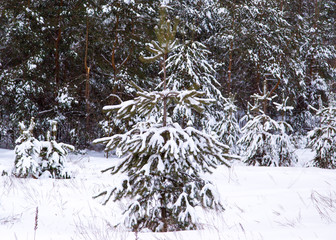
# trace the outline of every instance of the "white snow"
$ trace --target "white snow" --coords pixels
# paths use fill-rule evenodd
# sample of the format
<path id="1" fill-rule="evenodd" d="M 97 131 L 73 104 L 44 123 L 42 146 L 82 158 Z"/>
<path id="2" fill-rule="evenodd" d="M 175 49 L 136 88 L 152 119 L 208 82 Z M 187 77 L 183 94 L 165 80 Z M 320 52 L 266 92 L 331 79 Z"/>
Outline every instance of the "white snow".
<path id="1" fill-rule="evenodd" d="M 334 240 L 336 235 L 336 171 L 313 168 L 303 168 L 304 163 L 313 158 L 313 153 L 308 150 L 298 150 L 299 166 L 290 168 L 250 167 L 235 165 L 229 170 L 223 166 L 218 168 L 213 174 L 208 176 L 218 190 L 222 201 L 226 210 L 221 215 L 217 215 L 212 212 L 203 212 L 199 217 L 202 224 L 202 230 L 165 233 L 139 233 L 137 238 L 143 240 L 166 239 L 197 239 L 262 240 L 309 240 L 313 239 L 328 240 Z M 110 202 L 105 206 L 101 205 L 98 199 L 92 199 L 93 195 L 118 182 L 122 176 L 112 176 L 107 172 L 103 174 L 99 171 L 111 166 L 111 162 L 116 161 L 112 158 L 106 159 L 103 153 L 89 152 L 85 155 L 69 155 L 68 164 L 76 178 L 63 180 L 49 179 L 22 179 L 6 176 L 0 176 L 0 240 L 18 239 L 53 240 L 82 239 L 121 239 L 130 240 L 136 239 L 135 234 L 113 226 L 121 217 L 122 210 L 126 205 L 127 200 L 117 203 Z M 3 170 L 10 172 L 14 162 L 14 151 L 0 149 L 0 174 Z M 34 238 L 35 217 L 38 206 L 38 224 Z"/>

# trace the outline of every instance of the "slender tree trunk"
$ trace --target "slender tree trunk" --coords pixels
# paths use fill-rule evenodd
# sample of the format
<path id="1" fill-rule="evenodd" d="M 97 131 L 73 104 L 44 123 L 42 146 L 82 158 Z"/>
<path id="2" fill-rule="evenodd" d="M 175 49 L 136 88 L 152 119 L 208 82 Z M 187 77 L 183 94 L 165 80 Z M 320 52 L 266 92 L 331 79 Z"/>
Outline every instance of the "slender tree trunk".
<path id="1" fill-rule="evenodd" d="M 61 35 L 62 31 L 61 22 L 61 15 L 63 3 L 63 0 L 60 0 L 60 3 L 58 15 L 58 27 L 57 36 L 55 44 L 55 75 L 56 91 L 55 95 L 57 96 L 58 88 L 59 90 L 60 78 L 60 52 L 59 48 L 60 48 Z"/>
<path id="2" fill-rule="evenodd" d="M 87 63 L 88 59 L 88 44 L 89 26 L 88 18 L 87 16 L 86 27 L 86 34 L 85 53 L 85 60 L 84 60 L 86 76 L 85 92 L 86 108 L 86 128 L 88 131 L 89 123 L 90 106 L 89 102 L 90 94 L 90 66 L 89 68 Z"/>
<path id="3" fill-rule="evenodd" d="M 257 76 L 255 80 L 256 88 L 256 89 L 259 94 L 263 94 L 262 93 L 260 89 L 260 82 L 261 78 L 260 67 L 260 62 L 258 62 L 257 67 Z"/>
<path id="4" fill-rule="evenodd" d="M 268 93 L 267 80 L 265 76 L 263 84 L 263 92 L 265 99 L 263 101 L 263 111 L 266 116 L 267 114 L 267 109 L 268 111 L 267 106 L 267 101 L 266 96 Z"/>
<path id="5" fill-rule="evenodd" d="M 283 11 L 284 1 L 282 0 L 280 0 L 280 11 Z"/>
<path id="6" fill-rule="evenodd" d="M 299 5 L 298 14 L 301 15 L 302 15 L 302 0 L 299 0 Z"/>
<path id="7" fill-rule="evenodd" d="M 229 60 L 228 75 L 228 93 L 231 94 L 231 85 L 232 79 L 231 81 L 232 69 L 233 53 L 232 54 L 233 50 L 233 41 L 234 41 L 232 38 L 230 45 L 229 56 Z"/>
<path id="8" fill-rule="evenodd" d="M 167 124 L 167 97 L 164 97 L 163 100 L 163 105 L 164 103 L 163 109 L 164 107 L 163 112 L 163 126 L 166 126 Z M 166 71 L 166 64 L 167 54 L 164 54 L 163 65 L 163 74 L 164 88 L 164 92 L 167 88 Z"/>
<path id="9" fill-rule="evenodd" d="M 315 45 L 316 43 L 317 45 L 316 37 L 317 39 L 317 33 L 318 25 L 317 25 L 319 17 L 319 5 L 318 7 L 319 2 L 318 0 L 314 0 L 314 21 L 313 25 L 315 30 L 313 36 L 313 40 L 311 44 Z M 316 53 L 316 46 L 313 46 L 314 48 L 313 54 L 310 59 L 309 77 L 309 85 L 310 85 L 314 77 L 315 71 L 315 60 L 314 56 Z"/>
<path id="10" fill-rule="evenodd" d="M 315 13 L 315 19 L 314 28 L 317 29 L 317 23 L 319 18 L 320 12 L 319 4 L 319 0 L 315 0 L 315 8 L 314 13 L 315 11 L 314 15 Z"/>
<path id="11" fill-rule="evenodd" d="M 231 94 L 232 88 L 231 90 L 232 80 L 231 81 L 232 74 L 232 70 L 233 54 L 233 50 L 234 38 L 232 35 L 232 39 L 230 44 L 229 57 L 228 77 L 228 93 Z M 232 33 L 234 32 L 235 14 L 235 3 L 234 1 L 233 12 L 231 27 Z"/>
<path id="12" fill-rule="evenodd" d="M 163 232 L 167 232 L 168 230 L 167 216 L 166 201 L 165 192 L 161 193 L 161 212 L 163 224 Z M 164 181 L 164 180 L 165 179 L 161 180 Z"/>
<path id="13" fill-rule="evenodd" d="M 111 63 L 113 69 L 114 77 L 114 83 L 118 82 L 117 81 L 117 77 L 118 71 L 119 70 L 116 66 L 115 61 L 115 53 L 118 43 L 118 35 L 117 31 L 119 24 L 119 15 L 117 15 L 116 18 L 116 23 L 114 29 L 115 34 L 115 38 L 112 50 Z"/>
<path id="14" fill-rule="evenodd" d="M 168 230 L 167 216 L 166 201 L 165 191 L 163 189 L 163 192 L 161 194 L 161 214 L 163 225 L 163 232 L 167 232 Z M 167 88 L 166 71 L 166 64 L 167 54 L 164 54 L 163 59 L 163 80 L 164 86 L 163 85 L 164 92 Z M 164 128 L 167 124 L 167 98 L 168 97 L 164 96 L 163 101 L 164 106 L 163 107 L 163 126 Z M 164 134 L 164 138 L 166 142 L 168 137 L 169 136 L 165 135 Z M 160 181 L 164 182 L 165 180 L 163 179 Z"/>

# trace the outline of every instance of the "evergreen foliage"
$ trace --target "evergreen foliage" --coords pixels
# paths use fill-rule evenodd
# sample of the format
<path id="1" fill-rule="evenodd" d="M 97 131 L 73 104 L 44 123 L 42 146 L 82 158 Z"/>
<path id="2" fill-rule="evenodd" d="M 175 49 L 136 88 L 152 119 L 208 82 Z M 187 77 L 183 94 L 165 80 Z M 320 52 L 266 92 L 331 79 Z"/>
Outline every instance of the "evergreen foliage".
<path id="1" fill-rule="evenodd" d="M 272 101 L 272 99 L 264 95 L 263 96 L 255 95 L 257 104 L 251 109 L 255 111 L 255 115 L 252 115 L 246 124 L 242 129 L 242 136 L 238 142 L 242 147 L 243 157 L 243 161 L 249 165 L 270 166 L 291 166 L 297 162 L 297 157 L 293 150 L 295 150 L 289 135 L 287 133 L 291 131 L 292 127 L 282 119 L 281 121 L 275 121 L 270 116 L 266 115 L 264 111 L 260 110 L 260 104 L 258 107 L 259 101 Z M 286 110 L 289 108 L 284 105 L 278 104 L 278 110 Z"/>
<path id="2" fill-rule="evenodd" d="M 123 173 L 124 177 L 119 184 L 95 196 L 104 196 L 103 204 L 106 204 L 112 196 L 114 201 L 127 197 L 131 197 L 131 202 L 124 213 L 123 223 L 128 227 L 136 231 L 147 229 L 154 231 L 171 231 L 189 229 L 196 229 L 198 221 L 196 207 L 200 206 L 206 208 L 222 210 L 222 206 L 214 187 L 209 181 L 202 179 L 201 174 L 208 173 L 219 164 L 229 165 L 228 146 L 221 143 L 211 136 L 190 126 L 183 128 L 169 116 L 167 110 L 172 106 L 180 105 L 187 109 L 192 109 L 199 112 L 204 109 L 203 105 L 214 101 L 205 98 L 203 93 L 193 90 L 178 91 L 168 89 L 166 82 L 166 70 L 165 65 L 169 52 L 174 50 L 176 43 L 175 35 L 177 25 L 171 26 L 170 21 L 166 19 L 166 7 L 161 7 L 159 25 L 156 29 L 157 40 L 146 46 L 154 56 L 140 58 L 147 62 L 162 61 L 163 91 L 147 92 L 140 89 L 136 98 L 113 106 L 105 106 L 104 111 L 117 111 L 116 117 L 125 121 L 137 114 L 146 120 L 136 123 L 130 130 L 125 133 L 95 140 L 94 143 L 106 143 L 106 151 L 115 150 L 120 158 L 114 166 L 106 170 L 112 170 L 112 174 Z"/>
<path id="3" fill-rule="evenodd" d="M 208 124 L 214 126 L 213 128 L 218 136 L 220 141 L 221 142 L 229 146 L 230 148 L 230 152 L 233 154 L 237 154 L 240 152 L 240 148 L 238 142 L 241 135 L 241 130 L 238 122 L 236 116 L 237 110 L 237 106 L 235 106 L 233 96 L 229 97 L 231 98 L 226 99 L 224 104 L 224 108 L 220 115 L 220 117 L 217 121 L 216 119 L 214 124 Z"/>
<path id="4" fill-rule="evenodd" d="M 33 132 L 35 125 L 34 119 L 32 117 L 30 124 L 27 129 L 24 123 L 20 123 L 21 135 L 16 141 L 15 153 L 16 157 L 15 157 L 13 174 L 17 177 L 32 177 L 37 178 L 41 173 L 39 158 L 40 148 L 38 140 L 33 137 Z"/>
<path id="5" fill-rule="evenodd" d="M 41 162 L 41 168 L 43 173 L 45 177 L 60 178 L 71 178 L 71 173 L 66 170 L 65 165 L 66 159 L 69 151 L 73 151 L 76 149 L 72 145 L 61 143 L 56 142 L 57 128 L 57 121 L 51 121 L 52 136 L 48 131 L 47 137 L 47 141 L 41 141 L 41 148 L 40 152 Z"/>
<path id="6" fill-rule="evenodd" d="M 217 100 L 210 106 L 206 107 L 203 116 L 182 105 L 176 105 L 171 111 L 174 120 L 182 124 L 183 126 L 187 124 L 186 119 L 197 127 L 203 128 L 211 132 L 216 127 L 212 122 L 213 115 L 225 115 L 226 109 L 221 107 L 228 101 L 222 96 L 222 92 L 218 89 L 220 85 L 215 78 L 216 74 L 213 64 L 209 58 L 210 52 L 205 45 L 198 41 L 186 40 L 167 58 L 167 69 L 168 75 L 167 84 L 171 89 L 184 90 L 195 89 L 204 92 L 208 98 Z"/>
<path id="7" fill-rule="evenodd" d="M 214 98 L 222 95 L 216 86 L 219 86 L 219 84 L 215 78 L 215 70 L 208 57 L 210 53 L 206 46 L 200 42 L 196 41 L 187 40 L 182 44 L 180 44 L 176 50 L 171 54 L 167 60 L 167 71 L 169 72 L 168 85 L 173 89 L 200 89 L 208 94 L 207 96 Z"/>
<path id="8" fill-rule="evenodd" d="M 317 127 L 308 133 L 308 147 L 312 148 L 316 153 L 312 166 L 324 168 L 332 168 L 332 169 L 336 168 L 336 101 L 330 101 L 329 105 L 326 107 L 321 106 L 320 110 L 316 110 L 316 114 L 320 120 L 320 126 Z"/>
<path id="9" fill-rule="evenodd" d="M 154 89 L 164 83 L 156 76 L 161 67 L 157 64 L 143 64 L 138 57 L 144 53 L 146 40 L 155 37 L 155 20 L 160 17 L 157 11 L 160 1 L 99 0 L 39 1 L 10 0 L 0 2 L 0 100 L 2 104 L 0 108 L 0 147 L 13 147 L 20 131 L 19 122 L 36 115 L 36 132 L 39 136 L 48 130 L 50 119 L 56 119 L 62 126 L 59 133 L 60 140 L 82 148 L 90 146 L 91 140 L 101 136 L 103 132 L 99 124 L 107 125 L 101 112 L 103 106 L 119 103 L 117 96 L 123 101 L 134 98 L 136 89 L 128 84 L 132 81 L 144 89 Z M 254 0 L 249 1 L 227 0 L 186 0 L 182 1 L 165 1 L 170 11 L 168 16 L 179 16 L 184 28 L 176 34 L 176 41 L 161 47 L 171 49 L 167 63 L 167 85 L 174 90 L 201 90 L 218 101 L 210 107 L 203 118 L 192 112 L 190 116 L 185 116 L 185 109 L 169 109 L 175 121 L 180 114 L 179 122 L 185 124 L 184 119 L 190 120 L 200 128 L 203 123 L 210 122 L 212 117 L 217 120 L 221 118 L 225 102 L 217 100 L 218 90 L 225 97 L 236 95 L 235 102 L 239 113 L 247 110 L 249 97 L 255 93 L 260 95 L 263 78 L 280 83 L 274 93 L 279 95 L 284 91 L 289 97 L 289 102 L 294 108 L 288 120 L 299 134 L 305 134 L 316 126 L 308 105 L 317 108 L 317 99 L 321 94 L 323 102 L 327 103 L 327 93 L 334 90 L 333 82 L 336 76 L 335 21 L 336 2 L 332 0 L 320 1 L 302 0 L 298 1 Z M 114 133 L 131 129 L 128 123 L 117 121 Z M 274 119 L 281 117 L 277 111 L 269 111 L 269 115 Z M 154 53 L 150 60 L 161 58 Z M 148 45 L 159 43 L 160 39 Z"/>
<path id="10" fill-rule="evenodd" d="M 47 141 L 40 141 L 33 137 L 33 133 L 35 125 L 34 118 L 32 118 L 28 128 L 25 127 L 24 123 L 20 123 L 21 135 L 16 141 L 15 154 L 16 155 L 14 163 L 13 175 L 17 177 L 28 178 L 26 177 L 38 178 L 42 176 L 44 177 L 61 178 L 70 178 L 70 173 L 65 168 L 65 162 L 69 150 L 74 151 L 74 147 L 70 145 L 56 142 L 56 135 L 57 129 L 55 120 L 51 123 L 53 135 L 51 139 L 48 133 Z"/>

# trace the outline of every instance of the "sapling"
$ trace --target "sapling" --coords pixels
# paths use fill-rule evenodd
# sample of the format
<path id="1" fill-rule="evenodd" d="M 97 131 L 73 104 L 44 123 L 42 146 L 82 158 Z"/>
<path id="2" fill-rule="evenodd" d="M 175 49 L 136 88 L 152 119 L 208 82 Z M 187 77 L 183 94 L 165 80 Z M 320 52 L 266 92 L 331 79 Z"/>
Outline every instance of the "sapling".
<path id="1" fill-rule="evenodd" d="M 205 106 L 215 101 L 207 98 L 204 93 L 193 89 L 180 91 L 175 89 L 168 89 L 165 63 L 169 54 L 178 44 L 175 36 L 177 29 L 178 18 L 173 24 L 167 19 L 166 7 L 161 7 L 159 25 L 155 29 L 157 41 L 153 41 L 146 46 L 153 55 L 148 57 L 141 56 L 142 60 L 148 63 L 157 61 L 161 62 L 163 78 L 162 90 L 149 92 L 137 87 L 138 91 L 137 97 L 117 105 L 103 107 L 106 112 L 116 111 L 116 118 L 127 121 L 134 116 L 141 116 L 142 120 L 133 125 L 131 129 L 122 134 L 116 134 L 112 136 L 95 140 L 94 143 L 101 143 L 106 144 L 106 151 L 115 150 L 119 158 L 112 167 L 105 170 L 110 170 L 112 174 L 121 174 L 114 186 L 99 193 L 94 198 L 103 196 L 103 203 L 106 204 L 111 198 L 115 201 L 125 198 L 130 199 L 129 204 L 124 213 L 121 223 L 136 232 L 146 229 L 162 232 L 191 229 L 196 229 L 198 223 L 197 206 L 210 209 L 223 210 L 216 188 L 207 180 L 202 177 L 204 173 L 210 173 L 218 164 L 223 164 L 229 167 L 231 157 L 228 153 L 229 147 L 221 143 L 215 138 L 203 131 L 197 129 L 191 124 L 183 126 L 173 120 L 168 110 L 177 106 L 192 109 L 200 113 L 204 110 Z"/>

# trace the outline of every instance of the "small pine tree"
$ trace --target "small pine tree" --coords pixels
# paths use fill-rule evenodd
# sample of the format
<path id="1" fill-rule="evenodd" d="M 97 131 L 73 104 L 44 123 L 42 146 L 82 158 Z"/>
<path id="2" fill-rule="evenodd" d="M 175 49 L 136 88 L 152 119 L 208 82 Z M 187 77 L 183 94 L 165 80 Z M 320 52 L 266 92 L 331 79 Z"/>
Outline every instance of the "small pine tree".
<path id="1" fill-rule="evenodd" d="M 249 165 L 272 166 L 289 166 L 297 162 L 297 157 L 294 151 L 294 146 L 287 132 L 292 129 L 290 125 L 283 120 L 279 121 L 276 121 L 259 109 L 259 102 L 272 101 L 273 98 L 269 98 L 267 95 L 265 96 L 254 95 L 257 103 L 253 109 L 255 111 L 255 115 L 250 117 L 250 119 L 242 129 L 242 136 L 238 142 L 242 146 L 244 154 L 243 155 L 243 161 Z M 285 100 L 283 105 L 279 104 L 277 105 L 279 111 L 288 110 L 288 107 L 285 106 Z"/>
<path id="2" fill-rule="evenodd" d="M 283 95 L 282 99 L 282 103 L 274 103 L 278 112 L 281 113 L 281 118 L 278 122 L 279 128 L 275 137 L 275 142 L 277 146 L 277 157 L 279 164 L 279 166 L 290 166 L 298 162 L 298 158 L 295 152 L 295 146 L 293 141 L 290 135 L 288 134 L 293 132 L 293 128 L 292 127 L 286 120 L 286 116 L 287 112 L 293 111 L 293 107 L 287 105 L 287 102 L 289 98 Z"/>
<path id="3" fill-rule="evenodd" d="M 222 112 L 220 120 L 216 122 L 214 129 L 215 129 L 220 141 L 230 147 L 230 153 L 234 154 L 238 154 L 240 151 L 239 146 L 237 143 L 239 140 L 241 133 L 240 127 L 235 115 L 237 111 L 237 107 L 234 103 L 234 99 L 232 95 L 230 98 L 226 99 L 225 103 L 224 104 L 224 111 Z"/>
<path id="4" fill-rule="evenodd" d="M 57 143 L 56 139 L 57 131 L 57 121 L 50 121 L 52 134 L 48 131 L 47 136 L 47 141 L 41 141 L 41 154 L 40 152 L 41 160 L 41 166 L 43 174 L 47 177 L 58 178 L 70 178 L 70 173 L 66 171 L 65 166 L 66 159 L 69 150 L 74 152 L 74 146 L 62 143 Z"/>
<path id="5" fill-rule="evenodd" d="M 308 133 L 308 147 L 312 148 L 316 153 L 315 157 L 312 164 L 314 166 L 324 168 L 329 168 L 333 169 L 336 168 L 336 102 L 331 100 L 327 108 L 320 105 L 320 109 L 316 111 L 316 116 L 320 118 L 320 126 L 314 129 Z"/>
<path id="6" fill-rule="evenodd" d="M 22 178 L 31 177 L 38 178 L 41 173 L 39 153 L 40 155 L 40 144 L 38 140 L 33 137 L 33 132 L 35 125 L 34 118 L 31 118 L 30 124 L 27 129 L 22 121 L 19 125 L 21 133 L 20 137 L 16 141 L 16 145 L 14 150 L 16 154 L 14 164 L 13 175 L 17 177 L 24 177 Z"/>
<path id="7" fill-rule="evenodd" d="M 57 143 L 56 140 L 57 125 L 55 121 L 51 121 L 52 131 L 52 137 L 50 137 L 50 133 L 48 131 L 47 141 L 40 141 L 33 137 L 33 132 L 35 125 L 34 118 L 32 118 L 28 130 L 23 123 L 20 123 L 21 135 L 16 141 L 15 154 L 16 155 L 14 163 L 13 175 L 17 177 L 21 177 L 25 178 L 29 177 L 38 178 L 42 176 L 46 177 L 61 178 L 69 178 L 70 174 L 66 170 L 64 166 L 65 161 L 69 150 L 73 151 L 74 147 L 70 145 L 62 143 Z"/>
<path id="8" fill-rule="evenodd" d="M 195 90 L 187 90 L 183 91 L 171 90 L 167 89 L 165 63 L 169 52 L 173 49 L 176 44 L 175 36 L 177 23 L 172 27 L 170 21 L 166 19 L 166 8 L 160 8 L 160 25 L 155 29 L 158 40 L 148 45 L 150 52 L 154 53 L 154 57 L 142 57 L 141 59 L 149 63 L 161 58 L 163 67 L 163 91 L 147 92 L 139 88 L 138 97 L 117 105 L 104 107 L 104 111 L 116 111 L 118 119 L 126 121 L 137 114 L 147 121 L 136 123 L 132 129 L 123 134 L 117 134 L 113 136 L 95 140 L 94 143 L 106 143 L 106 152 L 115 149 L 120 159 L 115 165 L 107 170 L 112 170 L 112 174 L 123 173 L 125 177 L 115 186 L 94 197 L 104 196 L 104 205 L 112 196 L 115 201 L 129 196 L 132 200 L 125 212 L 123 223 L 128 227 L 136 231 L 143 229 L 149 229 L 153 231 L 170 231 L 196 228 L 198 220 L 195 207 L 199 206 L 212 209 L 222 209 L 215 187 L 211 183 L 201 177 L 201 173 L 208 173 L 219 164 L 229 165 L 228 147 L 209 135 L 190 126 L 182 127 L 169 117 L 167 108 L 177 105 L 200 112 L 204 111 L 204 105 L 209 104 L 214 100 L 205 99 L 204 94 Z M 161 118 L 154 118 L 157 114 L 161 112 Z"/>

